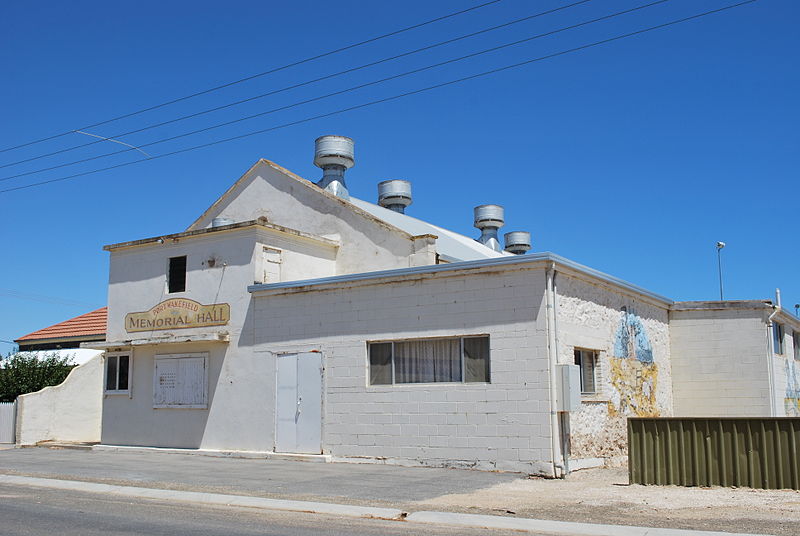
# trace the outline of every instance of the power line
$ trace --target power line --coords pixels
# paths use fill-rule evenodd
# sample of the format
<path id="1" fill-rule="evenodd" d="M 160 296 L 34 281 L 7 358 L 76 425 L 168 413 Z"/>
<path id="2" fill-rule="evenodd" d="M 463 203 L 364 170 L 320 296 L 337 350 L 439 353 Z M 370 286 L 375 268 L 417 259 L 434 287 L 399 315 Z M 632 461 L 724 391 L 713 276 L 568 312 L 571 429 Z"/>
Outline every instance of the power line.
<path id="1" fill-rule="evenodd" d="M 468 59 L 544 37 L 552 36 L 559 33 L 617 17 L 671 1 L 672 0 L 657 0 L 652 2 L 600 17 L 592 19 L 493 47 L 426 66 L 326 94 L 239 118 L 143 144 L 133 148 L 110 152 L 66 163 L 17 174 L 0 178 L 0 182 L 82 163 L 135 150 L 159 144 L 215 129 L 258 117 L 274 113 L 347 93 L 428 70 Z"/>
<path id="2" fill-rule="evenodd" d="M 0 190 L 0 193 L 4 193 L 62 181 L 119 168 L 147 161 L 175 155 L 249 137 L 255 135 L 273 131 L 320 119 L 329 117 L 399 99 L 510 70 L 534 63 L 599 46 L 693 20 L 757 2 L 759 0 L 746 0 L 719 8 L 613 37 L 516 63 L 411 91 L 318 115 L 313 116 L 283 124 L 215 141 L 154 156 L 149 159 L 141 159 L 93 170 L 21 186 Z"/>
<path id="3" fill-rule="evenodd" d="M 355 48 L 432 24 L 438 22 L 477 10 L 481 8 L 501 2 L 503 0 L 491 0 L 473 6 L 400 29 L 336 49 L 255 74 L 217 86 L 132 112 L 96 123 L 35 140 L 11 147 L 0 149 L 0 153 L 9 151 L 58 138 L 72 133 L 76 130 L 86 130 L 122 119 L 127 118 L 213 92 L 238 84 L 297 66 Z"/>
<path id="4" fill-rule="evenodd" d="M 112 135 L 106 139 L 115 139 L 196 117 L 235 106 L 322 81 L 330 79 L 422 52 L 507 27 L 593 1 L 594 0 L 580 0 L 563 6 L 512 20 L 502 24 L 486 28 L 460 36 L 371 62 L 355 67 L 281 88 L 257 95 L 168 120 L 156 123 L 137 129 Z M 101 143 L 105 140 L 100 140 L 80 144 L 1 165 L 0 169 L 29 162 Z M 72 132 L 81 133 L 80 129 Z M 21 174 L 14 177 L 27 175 Z"/>
<path id="5" fill-rule="evenodd" d="M 22 300 L 34 301 L 48 303 L 67 305 L 94 307 L 97 305 L 96 304 L 70 299 L 37 294 L 27 293 L 11 289 L 0 289 L 0 296 L 5 296 Z"/>

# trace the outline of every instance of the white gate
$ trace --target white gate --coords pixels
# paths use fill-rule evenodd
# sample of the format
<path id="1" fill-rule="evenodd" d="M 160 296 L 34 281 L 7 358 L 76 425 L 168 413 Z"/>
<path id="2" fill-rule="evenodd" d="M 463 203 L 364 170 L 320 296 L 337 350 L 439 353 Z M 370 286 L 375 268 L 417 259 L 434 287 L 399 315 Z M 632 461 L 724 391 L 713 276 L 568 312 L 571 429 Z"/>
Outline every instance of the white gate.
<path id="1" fill-rule="evenodd" d="M 16 413 L 16 402 L 8 402 L 6 403 L 0 403 L 0 444 L 5 443 L 15 443 Z"/>
<path id="2" fill-rule="evenodd" d="M 278 355 L 277 360 L 276 440 L 274 449 L 278 452 L 316 454 L 321 454 L 322 383 L 322 361 L 320 352 L 308 352 L 304 353 Z"/>

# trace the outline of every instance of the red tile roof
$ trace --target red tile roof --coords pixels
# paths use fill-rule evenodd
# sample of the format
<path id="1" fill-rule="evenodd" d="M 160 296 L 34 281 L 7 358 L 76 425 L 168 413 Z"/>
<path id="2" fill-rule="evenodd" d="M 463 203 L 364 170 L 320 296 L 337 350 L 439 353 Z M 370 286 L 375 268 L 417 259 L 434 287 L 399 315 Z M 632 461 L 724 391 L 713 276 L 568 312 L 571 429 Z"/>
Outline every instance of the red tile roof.
<path id="1" fill-rule="evenodd" d="M 107 306 L 48 327 L 39 330 L 21 337 L 14 342 L 46 339 L 55 339 L 86 336 L 93 335 L 103 335 L 106 333 L 107 321 Z"/>

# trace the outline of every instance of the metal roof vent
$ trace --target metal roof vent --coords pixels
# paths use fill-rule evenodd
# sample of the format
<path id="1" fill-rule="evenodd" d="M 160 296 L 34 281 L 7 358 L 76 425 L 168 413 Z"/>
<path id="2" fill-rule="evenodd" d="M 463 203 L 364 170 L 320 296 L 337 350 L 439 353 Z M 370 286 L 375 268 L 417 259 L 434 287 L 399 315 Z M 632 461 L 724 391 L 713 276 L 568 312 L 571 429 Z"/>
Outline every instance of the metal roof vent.
<path id="1" fill-rule="evenodd" d="M 323 169 L 323 177 L 316 185 L 343 199 L 349 200 L 349 193 L 346 186 L 344 177 L 345 171 L 354 165 L 354 141 L 350 138 L 344 136 L 326 135 L 315 139 L 315 151 L 314 164 Z"/>
<path id="2" fill-rule="evenodd" d="M 505 251 L 515 254 L 520 255 L 524 254 L 531 249 L 531 235 L 529 232 L 521 231 L 516 231 L 510 232 L 504 234 L 505 247 Z"/>
<path id="3" fill-rule="evenodd" d="M 229 218 L 221 217 L 217 217 L 212 219 L 212 222 L 211 227 L 214 228 L 228 225 L 232 225 L 234 222 L 234 220 Z"/>
<path id="4" fill-rule="evenodd" d="M 391 180 L 383 181 L 378 184 L 378 205 L 400 213 L 404 213 L 406 207 L 412 204 L 411 183 L 407 180 Z"/>
<path id="5" fill-rule="evenodd" d="M 488 204 L 478 206 L 474 208 L 474 226 L 482 231 L 481 237 L 476 240 L 497 251 L 502 250 L 498 237 L 498 229 L 504 225 L 504 211 L 503 206 Z"/>

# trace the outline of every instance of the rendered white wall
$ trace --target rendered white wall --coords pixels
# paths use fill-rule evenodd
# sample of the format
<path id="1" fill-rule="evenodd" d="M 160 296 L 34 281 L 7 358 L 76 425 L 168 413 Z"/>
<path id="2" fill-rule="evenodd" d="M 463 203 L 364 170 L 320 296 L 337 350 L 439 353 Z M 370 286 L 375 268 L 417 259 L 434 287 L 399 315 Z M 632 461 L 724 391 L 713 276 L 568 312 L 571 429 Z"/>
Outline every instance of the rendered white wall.
<path id="1" fill-rule="evenodd" d="M 262 160 L 251 169 L 238 184 L 191 226 L 189 230 L 209 227 L 214 217 L 226 217 L 238 222 L 266 217 L 269 222 L 320 236 L 336 236 L 342 243 L 336 261 L 336 274 L 345 274 L 431 264 L 435 263 L 435 248 L 424 238 L 420 243 L 409 235 L 362 211 L 353 205 L 321 190 L 313 184 L 266 160 Z"/>
<path id="2" fill-rule="evenodd" d="M 84 364 L 74 368 L 63 382 L 56 386 L 48 387 L 40 391 L 19 396 L 17 412 L 17 443 L 21 445 L 33 445 L 43 441 L 86 443 L 96 443 L 100 441 L 101 429 L 103 375 L 103 361 L 101 356 L 97 355 Z"/>

